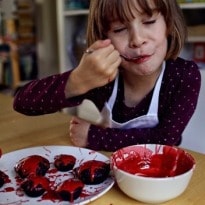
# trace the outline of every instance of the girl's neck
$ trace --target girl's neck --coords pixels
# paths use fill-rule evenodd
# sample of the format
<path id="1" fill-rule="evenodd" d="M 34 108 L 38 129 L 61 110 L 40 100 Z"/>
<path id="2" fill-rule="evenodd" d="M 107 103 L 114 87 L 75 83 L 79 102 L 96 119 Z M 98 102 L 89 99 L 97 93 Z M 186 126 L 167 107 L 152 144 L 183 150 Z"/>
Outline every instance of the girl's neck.
<path id="1" fill-rule="evenodd" d="M 127 73 L 123 71 L 124 89 L 124 100 L 126 105 L 130 107 L 136 106 L 146 95 L 150 93 L 154 87 L 159 76 L 160 75 L 161 69 L 158 69 L 157 72 L 153 73 L 152 75 L 146 76 L 140 76 L 134 75 L 131 73 Z"/>

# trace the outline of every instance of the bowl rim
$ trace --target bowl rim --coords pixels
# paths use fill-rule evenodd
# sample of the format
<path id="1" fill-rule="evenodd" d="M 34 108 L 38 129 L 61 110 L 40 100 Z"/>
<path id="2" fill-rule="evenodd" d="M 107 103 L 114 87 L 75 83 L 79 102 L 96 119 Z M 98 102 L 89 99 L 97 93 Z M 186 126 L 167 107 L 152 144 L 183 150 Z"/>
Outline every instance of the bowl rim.
<path id="1" fill-rule="evenodd" d="M 119 171 L 122 173 L 127 174 L 129 176 L 134 177 L 132 178 L 137 178 L 145 180 L 154 180 L 161 181 L 165 180 L 167 181 L 168 179 L 171 180 L 179 178 L 183 176 L 183 175 L 187 175 L 194 171 L 196 167 L 196 163 L 195 159 L 189 152 L 182 148 L 175 146 L 159 144 L 141 144 L 137 145 L 132 145 L 125 147 L 119 149 L 112 153 L 110 157 L 110 162 L 111 170 L 116 171 L 118 170 Z M 125 150 L 134 147 L 140 147 L 145 146 L 164 146 L 171 147 L 175 149 L 184 151 L 185 154 L 193 161 L 193 165 L 190 169 L 183 173 L 175 176 L 161 177 L 152 177 L 137 175 L 132 174 L 123 170 L 119 168 L 114 164 L 113 165 L 113 160 L 112 160 L 114 155 L 121 150 Z"/>
<path id="2" fill-rule="evenodd" d="M 137 179 L 150 180 L 148 181 L 152 180 L 157 181 L 155 180 L 159 181 L 163 181 L 172 180 L 179 178 L 180 178 L 184 175 L 190 175 L 188 174 L 193 173 L 194 170 L 196 166 L 195 163 L 192 168 L 182 174 L 174 176 L 168 177 L 150 177 L 138 175 L 135 175 L 130 173 L 118 168 L 115 166 L 113 166 L 113 171 L 118 171 L 131 177 Z"/>

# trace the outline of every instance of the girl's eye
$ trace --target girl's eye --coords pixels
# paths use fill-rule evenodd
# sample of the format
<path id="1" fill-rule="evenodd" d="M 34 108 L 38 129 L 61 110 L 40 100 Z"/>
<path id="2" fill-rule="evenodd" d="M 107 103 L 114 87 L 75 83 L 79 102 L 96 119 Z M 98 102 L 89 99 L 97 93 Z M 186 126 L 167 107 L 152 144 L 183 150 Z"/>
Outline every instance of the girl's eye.
<path id="1" fill-rule="evenodd" d="M 125 30 L 127 28 L 122 27 L 124 28 L 114 29 L 113 32 L 115 33 L 119 33 Z"/>
<path id="2" fill-rule="evenodd" d="M 155 20 L 151 20 L 149 21 L 145 21 L 144 24 L 149 25 L 149 24 L 153 24 L 157 21 Z"/>

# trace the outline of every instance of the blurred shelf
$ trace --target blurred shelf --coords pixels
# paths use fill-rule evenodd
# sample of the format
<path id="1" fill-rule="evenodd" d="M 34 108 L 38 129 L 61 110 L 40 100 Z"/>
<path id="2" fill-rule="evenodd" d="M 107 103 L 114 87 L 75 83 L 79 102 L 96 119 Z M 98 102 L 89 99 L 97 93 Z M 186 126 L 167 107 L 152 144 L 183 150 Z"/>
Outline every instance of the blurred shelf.
<path id="1" fill-rule="evenodd" d="M 196 21 L 196 25 L 194 26 L 188 26 L 188 37 L 187 42 L 192 43 L 201 42 L 205 42 L 205 25 L 201 24 L 201 19 L 197 19 Z M 198 8 L 203 14 L 203 9 L 205 9 L 205 2 L 191 2 L 189 3 L 180 3 L 180 5 L 181 9 L 187 12 L 190 12 L 187 10 L 193 10 L 194 12 L 194 14 L 193 15 L 196 16 L 196 12 L 198 12 Z M 189 20 L 192 20 L 192 14 L 190 17 L 190 14 L 184 13 L 186 14 L 185 17 L 186 18 Z M 190 19 L 188 18 L 191 17 Z"/>
<path id="2" fill-rule="evenodd" d="M 197 26 L 192 26 L 188 27 L 188 42 L 194 42 L 192 43 L 199 42 L 205 42 L 205 25 L 195 25 Z"/>
<path id="3" fill-rule="evenodd" d="M 180 3 L 180 7 L 183 9 L 198 9 L 205 8 L 205 2 L 203 3 L 204 2 L 200 2 L 198 3 Z"/>
<path id="4" fill-rule="evenodd" d="M 205 36 L 188 36 L 188 37 L 187 41 L 191 43 L 201 42 L 205 42 Z"/>
<path id="5" fill-rule="evenodd" d="M 80 7 L 75 7 L 74 4 L 69 7 L 69 2 L 70 4 L 75 1 L 63 0 L 58 0 L 57 2 L 56 0 L 57 6 L 57 18 L 58 40 L 58 49 L 59 53 L 58 57 L 59 61 L 59 72 L 61 73 L 74 68 L 75 66 L 73 62 L 75 60 L 77 56 L 73 48 L 75 41 L 77 35 L 78 39 L 84 37 L 84 27 L 86 26 L 88 14 L 89 14 L 89 9 L 86 8 L 88 7 Z M 83 31 L 80 34 L 79 31 Z M 80 48 L 78 48 L 79 52 Z"/>
<path id="6" fill-rule="evenodd" d="M 85 9 L 78 9 L 80 10 L 76 9 L 77 10 L 74 9 L 72 10 L 68 10 L 64 11 L 64 16 L 72 16 L 83 15 L 87 15 L 89 12 L 89 10 Z"/>

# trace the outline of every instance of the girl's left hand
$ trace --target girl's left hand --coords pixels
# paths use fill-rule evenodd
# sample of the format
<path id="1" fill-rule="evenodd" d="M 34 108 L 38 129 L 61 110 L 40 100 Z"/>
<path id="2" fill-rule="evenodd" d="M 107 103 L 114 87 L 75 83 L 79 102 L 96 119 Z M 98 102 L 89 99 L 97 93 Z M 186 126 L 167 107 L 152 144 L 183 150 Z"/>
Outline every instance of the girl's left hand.
<path id="1" fill-rule="evenodd" d="M 70 122 L 70 137 L 71 141 L 75 146 L 82 147 L 86 147 L 87 144 L 88 132 L 90 125 L 91 124 L 86 121 L 76 117 L 72 117 L 71 121 Z"/>

